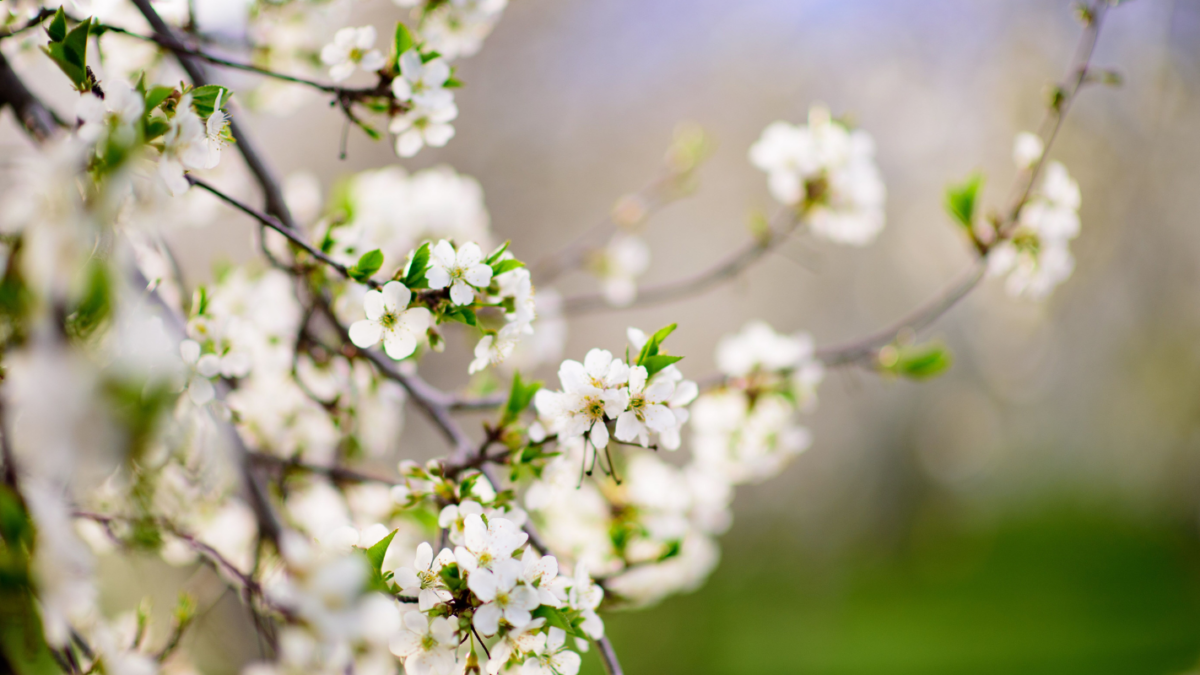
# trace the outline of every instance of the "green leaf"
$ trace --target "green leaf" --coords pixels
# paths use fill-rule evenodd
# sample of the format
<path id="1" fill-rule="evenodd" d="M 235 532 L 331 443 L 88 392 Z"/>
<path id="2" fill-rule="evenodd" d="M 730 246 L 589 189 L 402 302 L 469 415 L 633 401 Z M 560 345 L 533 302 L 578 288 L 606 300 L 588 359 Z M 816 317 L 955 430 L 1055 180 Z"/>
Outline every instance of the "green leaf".
<path id="1" fill-rule="evenodd" d="M 547 625 L 559 628 L 571 635 L 579 637 L 588 637 L 575 626 L 572 623 L 561 610 L 547 605 L 541 605 L 531 614 L 535 617 L 539 617 L 545 619 Z"/>
<path id="2" fill-rule="evenodd" d="M 511 390 L 501 420 L 501 425 L 506 426 L 515 421 L 523 411 L 527 409 L 537 392 L 541 389 L 543 384 L 541 381 L 523 382 L 518 370 L 514 375 Z"/>
<path id="3" fill-rule="evenodd" d="M 396 58 L 408 51 L 416 46 L 416 42 L 412 34 L 404 23 L 398 22 L 396 28 L 394 42 Z"/>
<path id="4" fill-rule="evenodd" d="M 947 348 L 940 342 L 931 342 L 923 344 L 898 347 L 890 346 L 881 350 L 879 357 L 879 366 L 886 372 L 916 380 L 923 380 L 935 377 L 947 370 L 952 364 L 952 357 Z"/>
<path id="5" fill-rule="evenodd" d="M 430 242 L 425 242 L 414 252 L 409 263 L 404 282 L 407 287 L 411 289 L 427 286 L 426 273 L 429 266 L 430 252 Z"/>
<path id="6" fill-rule="evenodd" d="M 969 229 L 972 227 L 979 192 L 984 180 L 983 173 L 976 172 L 969 176 L 966 181 L 960 184 L 948 186 L 946 193 L 945 204 L 948 211 L 960 224 Z"/>
<path id="7" fill-rule="evenodd" d="M 174 91 L 174 87 L 159 86 L 155 86 L 145 94 L 145 113 L 147 116 L 155 109 L 163 103 Z"/>
<path id="8" fill-rule="evenodd" d="M 169 130 L 170 124 L 166 120 L 159 117 L 147 119 L 144 126 L 144 137 L 147 142 L 154 140 L 165 134 Z"/>
<path id="9" fill-rule="evenodd" d="M 349 276 L 356 281 L 364 282 L 371 278 L 382 266 L 384 259 L 382 252 L 377 248 L 362 255 L 357 263 L 348 270 Z"/>
<path id="10" fill-rule="evenodd" d="M 525 266 L 523 262 L 513 259 L 506 259 L 492 264 L 493 274 L 494 277 Z"/>
<path id="11" fill-rule="evenodd" d="M 52 42 L 62 42 L 65 38 L 67 33 L 66 18 L 65 11 L 61 5 L 57 10 L 52 21 L 47 29 L 47 34 Z"/>
<path id="12" fill-rule="evenodd" d="M 510 244 L 510 240 L 507 240 L 498 247 L 486 258 L 485 263 L 490 266 L 493 265 L 508 248 Z"/>
<path id="13" fill-rule="evenodd" d="M 380 572 L 383 564 L 385 555 L 390 544 L 398 531 L 398 529 L 391 532 L 378 542 L 366 550 L 367 557 L 375 571 Z"/>
<path id="14" fill-rule="evenodd" d="M 673 323 L 655 332 L 647 341 L 640 352 L 637 361 L 635 365 L 644 365 L 645 359 L 657 355 L 662 342 L 676 329 L 677 325 Z"/>
<path id="15" fill-rule="evenodd" d="M 454 306 L 444 312 L 442 316 L 446 319 L 454 320 L 467 325 L 473 326 L 477 326 L 477 318 L 475 313 L 471 308 L 464 306 Z"/>
<path id="16" fill-rule="evenodd" d="M 453 76 L 450 76 L 443 84 L 443 88 L 460 88 L 464 86 L 464 83 Z"/>
<path id="17" fill-rule="evenodd" d="M 640 364 L 647 370 L 647 377 L 651 377 L 658 372 L 675 363 L 685 358 L 681 356 L 656 355 L 646 357 Z"/>
<path id="18" fill-rule="evenodd" d="M 205 85 L 191 90 L 193 110 L 204 120 L 211 116 L 216 108 L 217 99 L 220 94 L 220 105 L 222 109 L 227 105 L 232 95 L 230 90 L 219 85 Z"/>
<path id="19" fill-rule="evenodd" d="M 66 53 L 63 43 L 59 42 L 55 43 L 50 43 L 43 48 L 44 51 L 67 76 L 75 87 L 79 89 L 83 88 L 87 80 L 86 71 L 82 68 L 72 64 Z"/>

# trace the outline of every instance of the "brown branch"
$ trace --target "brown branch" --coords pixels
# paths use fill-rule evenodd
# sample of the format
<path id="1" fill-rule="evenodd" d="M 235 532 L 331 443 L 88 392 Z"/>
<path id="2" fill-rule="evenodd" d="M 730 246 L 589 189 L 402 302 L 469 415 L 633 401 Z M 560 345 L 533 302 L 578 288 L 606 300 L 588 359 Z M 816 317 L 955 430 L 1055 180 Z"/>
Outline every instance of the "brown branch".
<path id="1" fill-rule="evenodd" d="M 2 53 L 0 53 L 0 108 L 7 104 L 13 111 L 22 127 L 39 143 L 44 143 L 50 140 L 56 131 L 64 125 L 60 118 L 40 102 L 25 86 Z"/>
<path id="2" fill-rule="evenodd" d="M 48 8 L 42 8 L 32 17 L 20 26 L 6 31 L 0 31 L 0 40 L 17 35 L 40 25 L 47 18 L 54 16 L 56 10 Z"/>
<path id="3" fill-rule="evenodd" d="M 378 483 L 388 485 L 402 485 L 403 481 L 395 479 L 376 476 L 341 467 L 320 465 L 305 462 L 295 459 L 282 458 L 256 451 L 250 451 L 249 456 L 253 463 L 279 471 L 286 472 L 295 470 L 324 476 L 336 482 L 359 483 Z"/>
<path id="4" fill-rule="evenodd" d="M 801 225 L 802 219 L 795 209 L 784 209 L 776 216 L 776 220 L 783 220 L 782 224 L 771 228 L 765 236 L 748 244 L 720 263 L 691 277 L 641 289 L 633 303 L 619 307 L 610 306 L 602 293 L 591 293 L 565 298 L 563 302 L 563 314 L 574 316 L 607 310 L 616 310 L 655 305 L 696 295 L 718 284 L 735 277 L 782 243 Z"/>

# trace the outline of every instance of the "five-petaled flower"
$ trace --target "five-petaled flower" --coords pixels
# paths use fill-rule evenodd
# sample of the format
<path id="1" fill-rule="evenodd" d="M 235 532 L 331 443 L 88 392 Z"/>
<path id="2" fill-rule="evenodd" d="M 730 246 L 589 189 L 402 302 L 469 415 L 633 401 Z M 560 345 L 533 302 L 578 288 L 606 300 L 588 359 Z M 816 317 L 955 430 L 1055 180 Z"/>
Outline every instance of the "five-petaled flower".
<path id="1" fill-rule="evenodd" d="M 441 289 L 450 286 L 450 298 L 454 305 L 468 305 L 474 300 L 475 294 L 472 287 L 482 289 L 489 285 L 493 272 L 492 268 L 483 262 L 483 253 L 479 246 L 472 241 L 461 246 L 456 253 L 452 243 L 442 239 L 433 248 L 427 278 L 430 289 Z"/>
<path id="2" fill-rule="evenodd" d="M 320 56 L 322 63 L 330 67 L 330 77 L 337 83 L 350 77 L 358 67 L 368 72 L 377 71 L 387 63 L 380 50 L 373 49 L 376 39 L 376 31 L 372 25 L 359 28 L 345 27 L 336 32 L 333 42 L 322 48 Z"/>
<path id="3" fill-rule="evenodd" d="M 433 317 L 427 308 L 421 307 L 406 309 L 411 298 L 411 292 L 399 281 L 391 281 L 384 285 L 382 290 L 369 290 L 364 297 L 365 319 L 356 322 L 349 327 L 349 338 L 356 347 L 366 349 L 383 340 L 385 353 L 393 359 L 401 360 L 414 352 L 420 338 L 430 326 Z"/>

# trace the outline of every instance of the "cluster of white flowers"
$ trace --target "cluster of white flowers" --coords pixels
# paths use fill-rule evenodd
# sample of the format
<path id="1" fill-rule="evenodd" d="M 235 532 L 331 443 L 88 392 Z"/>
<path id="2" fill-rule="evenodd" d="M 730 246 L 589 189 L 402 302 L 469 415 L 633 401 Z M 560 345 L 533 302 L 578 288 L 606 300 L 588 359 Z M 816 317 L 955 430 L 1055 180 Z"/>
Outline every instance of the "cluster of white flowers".
<path id="1" fill-rule="evenodd" d="M 612 434 L 618 441 L 650 447 L 652 433 L 659 445 L 671 451 L 680 447 L 680 429 L 689 417 L 686 407 L 699 394 L 695 382 L 684 380 L 679 370 L 672 364 L 650 373 L 644 365 L 629 365 L 606 350 L 591 349 L 583 362 L 564 360 L 558 372 L 562 391 L 541 390 L 536 394 L 535 405 L 545 427 L 563 442 L 582 437 L 597 452 L 606 449 L 610 440 L 609 422 L 616 422 Z M 640 349 L 646 340 L 645 334 L 635 329 L 630 329 L 631 344 Z"/>
<path id="2" fill-rule="evenodd" d="M 750 159 L 755 166 L 768 173 L 770 193 L 781 203 L 797 207 L 808 226 L 815 235 L 839 243 L 860 246 L 872 243 L 884 226 L 885 188 L 874 160 L 874 142 L 864 130 L 851 130 L 841 122 L 832 118 L 827 107 L 816 105 L 811 108 L 807 125 L 797 126 L 781 121 L 770 124 L 750 150 Z"/>
<path id="3" fill-rule="evenodd" d="M 426 60 L 418 50 L 414 48 L 406 51 L 399 57 L 400 73 L 392 82 L 392 92 L 398 102 L 406 103 L 411 107 L 405 112 L 391 119 L 388 130 L 396 136 L 396 153 L 402 157 L 414 157 L 424 146 L 443 147 L 454 135 L 455 131 L 450 122 L 457 118 L 458 112 L 452 90 L 446 87 L 451 74 L 451 68 L 447 60 L 439 56 Z"/>
<path id="4" fill-rule="evenodd" d="M 810 443 L 808 431 L 794 421 L 798 410 L 811 410 L 824 369 L 813 357 L 811 337 L 779 335 L 763 323 L 754 323 L 720 343 L 716 359 L 728 379 L 726 386 L 698 396 L 695 384 L 682 379 L 672 364 L 644 383 L 634 369 L 601 350 L 592 350 L 583 364 L 567 360 L 560 371 L 564 392 L 539 391 L 535 404 L 547 431 L 554 432 L 562 454 L 552 459 L 526 492 L 525 501 L 552 547 L 602 574 L 616 601 L 637 607 L 700 585 L 715 566 L 719 550 L 713 538 L 729 527 L 733 489 L 739 484 L 761 481 L 775 474 Z M 678 468 L 645 451 L 628 452 L 621 481 L 580 482 L 580 466 L 588 461 L 588 443 L 602 449 L 609 423 L 616 420 L 616 438 L 646 445 L 649 432 L 657 432 L 661 447 L 679 448 L 679 430 L 689 418 L 692 435 L 687 462 Z M 640 331 L 629 329 L 631 345 L 640 349 L 647 339 Z M 544 436 L 540 429 L 530 430 L 534 441 Z"/>
<path id="5" fill-rule="evenodd" d="M 1074 258 L 1069 247 L 1071 242 L 1080 232 L 1079 210 L 1081 202 L 1080 188 L 1060 162 L 1050 162 L 1045 165 L 1044 175 L 1040 184 L 1020 210 L 1014 231 L 988 253 L 988 273 L 993 276 L 1006 276 L 1005 288 L 1011 296 L 1042 299 L 1070 276 L 1074 269 Z M 1014 158 L 1019 168 L 1030 168 L 1040 159 L 1042 153 L 1041 142 L 1032 134 L 1021 134 L 1014 145 Z"/>

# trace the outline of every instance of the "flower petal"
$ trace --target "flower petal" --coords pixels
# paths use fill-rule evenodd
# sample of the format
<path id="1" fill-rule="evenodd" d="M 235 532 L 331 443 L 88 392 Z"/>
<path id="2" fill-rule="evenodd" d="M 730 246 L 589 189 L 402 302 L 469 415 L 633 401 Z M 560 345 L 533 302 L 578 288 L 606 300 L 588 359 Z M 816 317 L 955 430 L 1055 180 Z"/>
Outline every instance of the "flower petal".
<path id="1" fill-rule="evenodd" d="M 357 347 L 366 349 L 373 346 L 379 342 L 383 334 L 383 327 L 378 323 L 371 320 L 361 320 L 352 324 L 349 329 L 349 336 L 352 343 Z"/>
<path id="2" fill-rule="evenodd" d="M 404 309 L 408 304 L 411 298 L 411 292 L 401 283 L 397 281 L 390 281 L 383 286 L 381 293 L 383 304 L 386 310 L 395 312 Z"/>
<path id="3" fill-rule="evenodd" d="M 367 319 L 374 321 L 380 318 L 385 310 L 385 304 L 383 294 L 377 290 L 370 290 L 365 293 L 363 300 L 364 309 Z"/>

